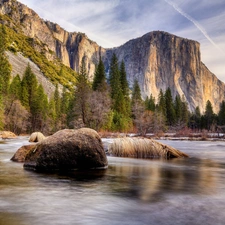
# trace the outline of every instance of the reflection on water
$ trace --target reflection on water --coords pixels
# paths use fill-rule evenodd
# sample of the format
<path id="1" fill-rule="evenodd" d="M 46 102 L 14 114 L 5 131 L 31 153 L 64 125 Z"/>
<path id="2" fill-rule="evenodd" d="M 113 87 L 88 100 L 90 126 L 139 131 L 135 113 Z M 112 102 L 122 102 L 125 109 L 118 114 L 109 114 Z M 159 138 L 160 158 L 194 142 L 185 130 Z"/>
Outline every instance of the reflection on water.
<path id="1" fill-rule="evenodd" d="M 68 174 L 42 174 L 24 170 L 22 164 L 13 162 L 9 160 L 17 149 L 22 145 L 28 143 L 26 138 L 19 140 L 12 140 L 0 145 L 0 224 L 19 225 L 34 224 L 104 224 L 209 224 L 224 224 L 225 218 L 224 212 L 225 208 L 225 142 L 212 142 L 164 141 L 164 143 L 171 145 L 190 155 L 189 159 L 174 159 L 169 161 L 159 160 L 148 160 L 108 157 L 109 165 L 108 170 L 92 171 L 78 171 Z"/>
<path id="2" fill-rule="evenodd" d="M 207 162 L 205 163 L 200 160 L 183 159 L 179 159 L 167 162 L 165 161 L 149 161 L 141 160 L 125 159 L 114 158 L 118 163 L 110 166 L 112 176 L 116 179 L 115 183 L 112 188 L 122 196 L 136 197 L 140 200 L 147 201 L 161 201 L 161 199 L 168 194 L 190 194 L 195 195 L 210 194 L 212 188 L 216 190 L 217 179 L 207 167 Z M 200 165 L 200 167 L 193 166 L 196 164 Z"/>

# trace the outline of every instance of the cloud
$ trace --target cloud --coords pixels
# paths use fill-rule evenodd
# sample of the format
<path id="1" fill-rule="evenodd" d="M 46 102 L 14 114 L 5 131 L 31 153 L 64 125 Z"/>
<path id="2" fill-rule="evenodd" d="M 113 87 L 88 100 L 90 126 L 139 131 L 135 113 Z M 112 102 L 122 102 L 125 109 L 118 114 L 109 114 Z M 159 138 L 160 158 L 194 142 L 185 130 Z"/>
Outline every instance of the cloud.
<path id="1" fill-rule="evenodd" d="M 186 18 L 191 22 L 198 28 L 196 29 L 199 29 L 209 42 L 215 46 L 218 50 L 223 52 L 219 47 L 211 38 L 203 27 L 193 18 L 188 14 L 185 12 L 173 2 L 169 0 L 165 0 L 165 2 L 166 2 L 170 5 L 179 13 Z"/>
<path id="2" fill-rule="evenodd" d="M 204 0 L 198 2 L 191 0 L 187 1 L 183 1 L 175 0 L 174 1 L 168 0 L 163 0 L 169 3 L 174 9 L 178 13 L 185 17 L 191 23 L 186 23 L 184 27 L 174 31 L 175 34 L 195 40 L 201 43 L 201 58 L 204 63 L 220 80 L 225 81 L 225 65 L 224 67 L 225 56 L 224 31 L 223 26 L 225 19 L 225 15 L 224 10 L 225 6 L 225 2 L 221 0 L 211 1 L 211 2 Z M 184 13 L 183 8 L 188 11 Z M 194 26 L 191 25 L 193 22 Z"/>

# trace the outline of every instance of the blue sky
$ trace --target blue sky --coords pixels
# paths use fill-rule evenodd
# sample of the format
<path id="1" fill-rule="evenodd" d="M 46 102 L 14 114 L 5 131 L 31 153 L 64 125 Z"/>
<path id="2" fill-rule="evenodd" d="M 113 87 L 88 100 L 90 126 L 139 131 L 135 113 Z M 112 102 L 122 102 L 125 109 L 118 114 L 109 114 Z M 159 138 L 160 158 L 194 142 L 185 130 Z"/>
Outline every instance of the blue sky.
<path id="1" fill-rule="evenodd" d="M 44 0 L 18 0 L 38 13 L 41 18 L 57 23 L 62 27 L 68 31 L 82 32 L 87 34 L 89 38 L 104 47 L 115 47 L 120 45 L 131 39 L 139 37 L 153 30 L 161 30 L 186 38 L 198 41 L 201 45 L 201 55 L 203 63 L 221 80 L 225 83 L 225 0 L 133 0 Z"/>

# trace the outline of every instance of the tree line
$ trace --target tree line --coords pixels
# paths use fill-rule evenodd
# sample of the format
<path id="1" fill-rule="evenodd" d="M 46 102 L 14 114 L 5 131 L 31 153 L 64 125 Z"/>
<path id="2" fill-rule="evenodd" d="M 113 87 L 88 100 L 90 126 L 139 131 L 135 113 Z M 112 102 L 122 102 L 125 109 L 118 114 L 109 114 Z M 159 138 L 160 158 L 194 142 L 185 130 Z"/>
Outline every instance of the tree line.
<path id="1" fill-rule="evenodd" d="M 196 130 L 203 130 L 201 129 L 213 130 L 218 125 L 225 125 L 225 101 L 221 102 L 219 114 L 214 114 L 211 102 L 207 101 L 204 113 L 200 113 L 199 107 L 196 108 L 194 112 L 190 112 L 185 98 L 178 95 L 173 99 L 170 87 L 164 92 L 160 90 L 157 100 L 151 95 L 144 100 L 142 100 L 140 87 L 137 80 L 134 80 L 132 89 L 129 87 L 124 62 L 119 62 L 117 56 L 113 54 L 110 64 L 109 74 L 106 76 L 104 64 L 101 58 L 96 66 L 93 82 L 89 81 L 86 69 L 87 63 L 84 55 L 81 65 L 76 78 L 76 84 L 73 91 L 57 85 L 54 92 L 50 98 L 44 92 L 43 86 L 39 84 L 29 64 L 27 66 L 22 78 L 18 75 L 12 78 L 11 75 L 11 67 L 5 54 L 6 47 L 6 40 L 2 37 L 0 40 L 0 130 L 10 130 L 17 134 L 39 131 L 48 134 L 53 133 L 59 129 L 70 128 L 89 127 L 98 131 L 103 130 L 118 132 L 137 132 L 143 135 L 149 132 L 156 133 L 164 132 L 170 130 L 176 131 L 185 127 L 189 127 Z M 63 76 L 63 69 L 60 69 L 60 75 Z M 3 28 L 0 32 L 4 32 Z"/>

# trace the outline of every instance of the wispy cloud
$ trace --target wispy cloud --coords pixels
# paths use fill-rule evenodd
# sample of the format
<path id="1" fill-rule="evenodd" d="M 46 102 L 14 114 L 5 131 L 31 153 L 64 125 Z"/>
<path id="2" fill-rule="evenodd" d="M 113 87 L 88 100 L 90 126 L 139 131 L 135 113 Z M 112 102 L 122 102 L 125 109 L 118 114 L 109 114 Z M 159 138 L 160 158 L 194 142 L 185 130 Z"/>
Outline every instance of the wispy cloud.
<path id="1" fill-rule="evenodd" d="M 208 40 L 209 41 L 220 51 L 225 54 L 219 47 L 211 38 L 207 33 L 205 29 L 193 18 L 188 14 L 181 9 L 178 5 L 173 2 L 169 0 L 163 0 L 166 2 L 170 5 L 179 13 L 186 18 L 196 26 Z"/>

